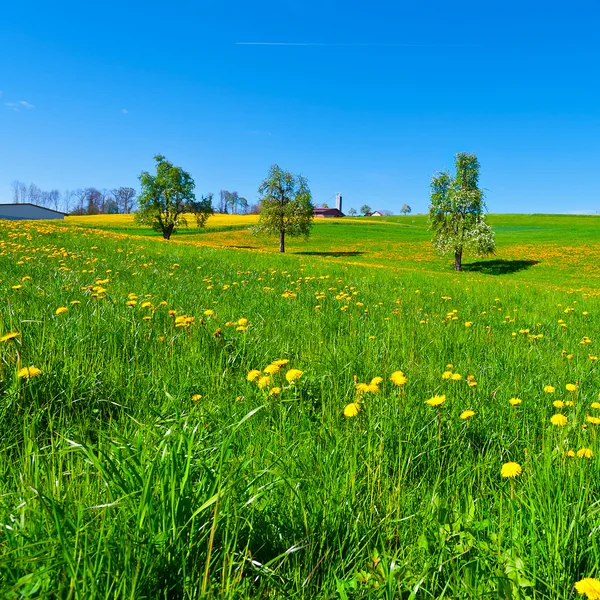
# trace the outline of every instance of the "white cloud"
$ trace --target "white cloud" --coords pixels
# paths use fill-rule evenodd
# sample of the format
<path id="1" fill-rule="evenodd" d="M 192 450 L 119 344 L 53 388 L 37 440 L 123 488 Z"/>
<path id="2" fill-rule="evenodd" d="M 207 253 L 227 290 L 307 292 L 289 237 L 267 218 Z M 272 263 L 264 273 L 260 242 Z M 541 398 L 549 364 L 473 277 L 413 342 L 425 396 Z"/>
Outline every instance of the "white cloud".
<path id="1" fill-rule="evenodd" d="M 14 111 L 19 112 L 21 108 L 22 109 L 33 109 L 34 105 L 26 101 L 23 100 L 16 102 L 11 102 L 5 103 L 5 106 Z"/>

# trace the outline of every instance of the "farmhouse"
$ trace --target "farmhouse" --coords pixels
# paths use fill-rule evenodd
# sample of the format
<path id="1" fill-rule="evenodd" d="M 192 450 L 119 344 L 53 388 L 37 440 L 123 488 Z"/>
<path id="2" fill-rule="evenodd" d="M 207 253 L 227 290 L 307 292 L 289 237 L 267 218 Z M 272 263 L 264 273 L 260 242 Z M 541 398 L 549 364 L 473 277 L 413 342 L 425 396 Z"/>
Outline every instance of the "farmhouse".
<path id="1" fill-rule="evenodd" d="M 377 217 L 384 216 L 382 212 L 378 211 L 374 211 L 372 212 L 367 212 L 365 216 L 371 217 L 373 216 Z"/>
<path id="2" fill-rule="evenodd" d="M 64 219 L 65 213 L 28 203 L 15 203 L 11 204 L 0 204 L 0 219 L 17 220 L 37 220 Z"/>
<path id="3" fill-rule="evenodd" d="M 336 208 L 315 208 L 313 213 L 314 217 L 319 218 L 339 218 L 346 216 L 341 211 Z"/>
<path id="4" fill-rule="evenodd" d="M 345 217 L 345 215 L 342 211 L 342 196 L 339 192 L 336 196 L 336 208 L 315 208 L 313 214 L 314 217 L 321 218 L 338 218 Z"/>

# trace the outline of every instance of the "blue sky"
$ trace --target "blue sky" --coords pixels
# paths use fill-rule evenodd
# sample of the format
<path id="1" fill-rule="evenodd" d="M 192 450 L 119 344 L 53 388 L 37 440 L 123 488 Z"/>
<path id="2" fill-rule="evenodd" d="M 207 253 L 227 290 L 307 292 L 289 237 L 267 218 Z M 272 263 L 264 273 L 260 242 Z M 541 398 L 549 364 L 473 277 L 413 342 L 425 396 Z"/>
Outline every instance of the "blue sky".
<path id="1" fill-rule="evenodd" d="M 153 168 L 153 154 L 160 153 L 192 173 L 199 193 L 235 190 L 252 202 L 257 199 L 257 188 L 272 162 L 308 177 L 315 203 L 332 202 L 336 192 L 343 192 L 345 209 L 368 204 L 375 209 L 397 211 L 406 202 L 417 212 L 427 211 L 430 176 L 452 166 L 456 151 L 476 152 L 482 166 L 481 179 L 490 212 L 600 212 L 600 188 L 597 177 L 600 161 L 600 3 L 596 1 L 496 2 L 403 1 L 393 2 L 280 1 L 91 2 L 4 2 L 0 24 L 0 201 L 9 202 L 11 180 L 34 182 L 44 189 L 137 187 L 139 171 Z"/>

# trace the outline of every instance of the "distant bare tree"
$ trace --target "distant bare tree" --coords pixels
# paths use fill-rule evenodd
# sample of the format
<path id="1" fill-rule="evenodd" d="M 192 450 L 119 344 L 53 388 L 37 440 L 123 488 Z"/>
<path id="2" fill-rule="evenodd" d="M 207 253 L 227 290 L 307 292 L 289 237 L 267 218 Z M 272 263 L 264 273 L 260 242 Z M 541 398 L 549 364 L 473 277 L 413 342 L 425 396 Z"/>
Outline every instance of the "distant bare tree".
<path id="1" fill-rule="evenodd" d="M 12 199 L 13 203 L 17 204 L 20 203 L 20 194 L 21 186 L 25 184 L 23 184 L 19 181 L 14 179 L 11 183 L 11 191 Z"/>
<path id="2" fill-rule="evenodd" d="M 112 195 L 117 206 L 118 212 L 125 214 L 130 214 L 134 207 L 134 201 L 136 194 L 136 189 L 129 187 L 121 187 L 112 190 Z"/>
<path id="3" fill-rule="evenodd" d="M 42 204 L 43 200 L 43 193 L 41 189 L 35 184 L 31 183 L 27 191 L 27 202 L 38 205 Z"/>
<path id="4" fill-rule="evenodd" d="M 48 206 L 52 207 L 58 211 L 61 200 L 61 196 L 59 190 L 55 189 L 47 193 Z"/>
<path id="5" fill-rule="evenodd" d="M 78 188 L 72 192 L 72 197 L 75 202 L 75 206 L 72 212 L 75 214 L 86 214 L 86 210 L 85 203 L 87 196 L 87 190 L 82 188 Z"/>
<path id="6" fill-rule="evenodd" d="M 73 195 L 72 192 L 67 189 L 64 193 L 63 196 L 63 208 L 65 213 L 69 213 L 70 211 L 70 207 Z"/>

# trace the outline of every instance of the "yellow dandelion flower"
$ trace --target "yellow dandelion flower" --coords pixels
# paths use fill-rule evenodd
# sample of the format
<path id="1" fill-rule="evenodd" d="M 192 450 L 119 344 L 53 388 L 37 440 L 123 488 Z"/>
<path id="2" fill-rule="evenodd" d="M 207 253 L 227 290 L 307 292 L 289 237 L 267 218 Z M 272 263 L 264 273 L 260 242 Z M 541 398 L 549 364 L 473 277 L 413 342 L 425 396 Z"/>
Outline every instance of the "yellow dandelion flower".
<path id="1" fill-rule="evenodd" d="M 213 316 L 215 314 L 214 310 L 210 309 L 206 309 L 203 314 L 208 317 L 211 316 Z"/>
<path id="2" fill-rule="evenodd" d="M 442 379 L 450 379 L 452 376 L 452 372 L 450 371 L 446 371 L 442 373 Z"/>
<path id="3" fill-rule="evenodd" d="M 593 402 L 591 405 L 592 408 L 596 409 L 600 409 L 600 402 Z M 0 341 L 4 341 L 1 337 L 0 340 Z"/>
<path id="4" fill-rule="evenodd" d="M 383 382 L 383 378 L 379 376 L 376 376 L 371 380 L 370 385 L 374 385 L 377 386 Z"/>
<path id="5" fill-rule="evenodd" d="M 280 367 L 285 365 L 289 363 L 289 360 L 287 359 L 278 359 L 273 361 L 270 363 L 276 365 Z"/>
<path id="6" fill-rule="evenodd" d="M 64 314 L 64 313 L 68 312 L 68 308 L 63 306 L 59 307 L 58 307 L 55 312 L 56 315 Z"/>
<path id="7" fill-rule="evenodd" d="M 269 390 L 269 394 L 270 396 L 275 395 L 279 395 L 281 392 L 281 388 L 279 387 L 274 387 Z"/>
<path id="8" fill-rule="evenodd" d="M 510 398 L 508 402 L 513 406 L 517 406 L 522 403 L 522 400 L 519 398 Z"/>
<path id="9" fill-rule="evenodd" d="M 431 406 L 436 407 L 441 406 L 446 400 L 446 396 L 444 395 L 437 395 L 439 396 L 434 396 L 425 401 L 425 403 Z"/>
<path id="10" fill-rule="evenodd" d="M 577 389 L 577 385 L 569 383 L 568 382 L 565 387 L 567 391 L 571 392 L 575 392 Z"/>
<path id="11" fill-rule="evenodd" d="M 544 392 L 545 392 L 550 394 L 555 392 L 555 387 L 554 387 L 550 385 L 547 385 L 543 388 Z"/>
<path id="12" fill-rule="evenodd" d="M 257 379 L 261 376 L 261 372 L 258 370 L 252 370 L 248 372 L 247 377 L 247 381 L 254 381 Z"/>
<path id="13" fill-rule="evenodd" d="M 27 367 L 21 368 L 18 372 L 18 378 L 28 378 L 37 376 L 41 374 L 42 372 L 40 369 L 34 366 L 29 366 L 31 367 Z"/>
<path id="14" fill-rule="evenodd" d="M 193 402 L 197 402 L 202 399 L 202 395 L 198 394 L 193 394 L 195 395 L 192 395 L 191 399 Z"/>
<path id="15" fill-rule="evenodd" d="M 238 323 L 238 325 L 243 327 L 247 325 L 248 323 L 248 319 L 244 318 L 240 318 L 237 323 Z"/>
<path id="16" fill-rule="evenodd" d="M 237 326 L 235 331 L 242 332 L 246 331 L 246 327 L 242 326 Z"/>
<path id="17" fill-rule="evenodd" d="M 565 405 L 569 407 L 570 407 L 574 406 L 575 402 L 572 400 L 567 400 L 566 402 L 565 400 Z"/>
<path id="18" fill-rule="evenodd" d="M 270 383 L 271 381 L 271 377 L 267 376 L 262 376 L 258 379 L 257 383 L 259 388 L 262 389 L 266 388 Z"/>
<path id="19" fill-rule="evenodd" d="M 515 462 L 508 462 L 504 463 L 501 469 L 501 476 L 504 478 L 512 478 L 516 477 L 522 473 L 522 469 L 521 465 Z"/>
<path id="20" fill-rule="evenodd" d="M 588 600 L 600 600 L 600 581 L 596 579 L 592 578 L 585 578 L 575 583 L 575 588 L 578 593 L 582 595 L 585 595 Z"/>
<path id="21" fill-rule="evenodd" d="M 74 300 L 69 303 L 72 305 L 78 305 L 82 303 L 78 300 Z"/>
<path id="22" fill-rule="evenodd" d="M 573 450 L 569 450 L 566 452 L 566 456 L 569 457 L 575 457 L 576 455 L 574 451 Z"/>
<path id="23" fill-rule="evenodd" d="M 467 409 L 469 410 L 464 410 L 460 415 L 460 419 L 467 420 L 469 419 L 476 414 L 473 410 Z"/>
<path id="24" fill-rule="evenodd" d="M 589 448 L 581 448 L 581 449 L 577 451 L 577 456 L 581 458 L 592 458 L 594 455 L 593 451 Z"/>
<path id="25" fill-rule="evenodd" d="M 302 371 L 298 369 L 289 369 L 285 375 L 286 379 L 289 383 L 293 383 L 303 375 L 303 371 Z"/>
<path id="26" fill-rule="evenodd" d="M 462 375 L 458 373 L 453 373 L 450 378 L 450 379 L 454 381 L 458 381 L 462 380 Z"/>
<path id="27" fill-rule="evenodd" d="M 391 374 L 390 379 L 394 384 L 400 387 L 407 383 L 408 380 L 402 371 L 396 371 Z"/>
<path id="28" fill-rule="evenodd" d="M 464 323 L 464 326 L 467 328 L 471 327 L 473 324 L 472 322 L 468 321 Z"/>
<path id="29" fill-rule="evenodd" d="M 563 401 L 559 400 L 555 400 L 552 405 L 556 408 L 564 408 L 565 404 Z"/>
<path id="30" fill-rule="evenodd" d="M 5 342 L 14 339 L 20 335 L 20 333 L 18 332 L 10 332 L 0 337 L 0 342 Z"/>
<path id="31" fill-rule="evenodd" d="M 468 386 L 471 387 L 476 387 L 478 384 L 478 382 L 473 380 L 469 381 L 468 382 Z"/>
<path id="32" fill-rule="evenodd" d="M 453 368 L 453 364 L 450 363 L 446 365 L 446 369 L 448 370 L 452 370 Z"/>
<path id="33" fill-rule="evenodd" d="M 568 420 L 566 416 L 560 413 L 557 413 L 551 417 L 550 422 L 554 425 L 559 427 L 563 427 L 567 424 Z"/>
<path id="34" fill-rule="evenodd" d="M 146 301 L 141 304 L 141 308 L 148 308 L 152 306 L 151 302 L 147 301 Z"/>
<path id="35" fill-rule="evenodd" d="M 586 421 L 592 424 L 598 425 L 599 423 L 600 425 L 600 418 L 595 417 L 587 415 L 589 416 L 586 417 Z"/>
<path id="36" fill-rule="evenodd" d="M 131 307 L 136 306 L 137 302 L 136 300 L 129 300 L 126 302 L 126 306 L 130 306 Z"/>
<path id="37" fill-rule="evenodd" d="M 376 393 L 380 392 L 380 389 L 378 385 L 371 383 L 367 385 L 368 389 L 368 392 L 372 393 Z"/>
<path id="38" fill-rule="evenodd" d="M 345 407 L 343 412 L 346 417 L 352 417 L 356 416 L 359 412 L 360 410 L 360 406 L 358 403 L 354 402 L 349 404 Z"/>
<path id="39" fill-rule="evenodd" d="M 274 375 L 275 374 L 280 370 L 280 366 L 279 366 L 275 364 L 269 364 L 264 370 L 264 372 L 270 375 Z"/>

